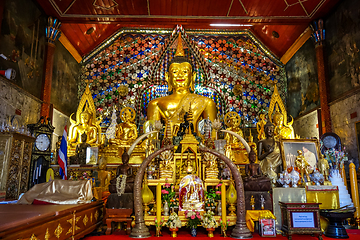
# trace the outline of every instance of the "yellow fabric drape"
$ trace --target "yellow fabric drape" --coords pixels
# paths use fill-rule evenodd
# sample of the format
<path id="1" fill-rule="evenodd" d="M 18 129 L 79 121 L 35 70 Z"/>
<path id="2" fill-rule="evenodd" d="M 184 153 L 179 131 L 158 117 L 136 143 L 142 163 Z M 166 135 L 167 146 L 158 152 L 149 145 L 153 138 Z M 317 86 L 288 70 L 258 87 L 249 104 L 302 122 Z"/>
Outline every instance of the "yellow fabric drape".
<path id="1" fill-rule="evenodd" d="M 317 191 L 311 190 L 310 192 L 307 188 L 306 191 L 306 198 L 308 203 L 323 203 L 319 205 L 320 210 L 321 209 L 338 209 L 340 205 L 339 200 L 339 194 L 338 190 L 321 190 Z"/>
<path id="2" fill-rule="evenodd" d="M 254 221 L 258 221 L 260 219 L 276 219 L 275 217 L 270 210 L 247 210 L 246 213 L 246 224 L 248 228 L 251 232 L 254 232 Z"/>

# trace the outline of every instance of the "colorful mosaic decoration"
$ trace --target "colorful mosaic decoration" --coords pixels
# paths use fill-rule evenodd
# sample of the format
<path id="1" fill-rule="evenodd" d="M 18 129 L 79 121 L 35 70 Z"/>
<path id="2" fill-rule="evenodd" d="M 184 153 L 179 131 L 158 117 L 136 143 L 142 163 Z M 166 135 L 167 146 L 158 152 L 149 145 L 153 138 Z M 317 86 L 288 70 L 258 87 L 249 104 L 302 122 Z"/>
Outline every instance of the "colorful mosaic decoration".
<path id="1" fill-rule="evenodd" d="M 241 34 L 227 34 L 217 35 L 204 33 L 200 34 L 186 33 L 182 27 L 178 27 L 170 34 L 125 33 L 117 37 L 113 42 L 93 56 L 83 67 L 81 76 L 82 80 L 79 89 L 79 97 L 89 82 L 95 105 L 99 114 L 103 116 L 103 126 L 109 126 L 111 119 L 111 114 L 114 107 L 118 109 L 129 106 L 135 109 L 137 113 L 137 122 L 141 125 L 146 119 L 146 111 L 148 103 L 152 100 L 169 94 L 165 76 L 168 65 L 175 53 L 177 41 L 177 32 L 182 31 L 185 54 L 191 61 L 196 72 L 195 93 L 211 98 L 215 101 L 218 108 L 218 116 L 222 121 L 224 115 L 231 110 L 239 113 L 243 122 L 243 127 L 255 127 L 260 112 L 267 113 L 274 86 L 276 83 L 283 97 L 286 87 L 286 78 L 284 69 L 267 53 L 247 33 Z"/>

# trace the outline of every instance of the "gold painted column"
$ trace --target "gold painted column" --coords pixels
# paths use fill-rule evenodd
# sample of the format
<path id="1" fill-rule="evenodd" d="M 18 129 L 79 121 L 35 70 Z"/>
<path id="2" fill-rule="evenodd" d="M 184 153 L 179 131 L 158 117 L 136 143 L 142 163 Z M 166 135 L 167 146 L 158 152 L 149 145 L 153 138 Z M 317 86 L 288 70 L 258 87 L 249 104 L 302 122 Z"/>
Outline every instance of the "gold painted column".
<path id="1" fill-rule="evenodd" d="M 60 37 L 61 33 L 60 29 L 61 23 L 56 18 L 49 17 L 46 29 L 46 35 L 47 41 L 45 49 L 44 68 L 44 73 L 42 87 L 41 98 L 42 102 L 40 116 L 44 116 L 47 119 L 50 115 L 50 109 L 51 89 L 52 79 L 53 63 L 55 48 L 55 41 Z"/>
<path id="2" fill-rule="evenodd" d="M 320 96 L 321 118 L 321 124 L 320 135 L 321 135 L 327 132 L 332 132 L 331 123 L 330 109 L 329 105 L 328 88 L 328 81 L 326 71 L 325 72 L 326 67 L 324 57 L 324 51 L 325 31 L 323 23 L 323 20 L 319 19 L 321 20 L 314 21 L 312 25 L 310 25 L 313 31 L 312 36 L 315 43 L 315 48 L 317 64 L 318 77 L 319 91 Z"/>
<path id="3" fill-rule="evenodd" d="M 360 208 L 358 187 L 356 171 L 356 167 L 354 163 L 352 161 L 349 165 L 350 184 L 351 190 L 352 199 L 355 209 L 356 207 L 356 212 L 354 213 L 354 217 L 357 223 L 359 229 L 360 227 L 359 222 L 360 224 Z"/>

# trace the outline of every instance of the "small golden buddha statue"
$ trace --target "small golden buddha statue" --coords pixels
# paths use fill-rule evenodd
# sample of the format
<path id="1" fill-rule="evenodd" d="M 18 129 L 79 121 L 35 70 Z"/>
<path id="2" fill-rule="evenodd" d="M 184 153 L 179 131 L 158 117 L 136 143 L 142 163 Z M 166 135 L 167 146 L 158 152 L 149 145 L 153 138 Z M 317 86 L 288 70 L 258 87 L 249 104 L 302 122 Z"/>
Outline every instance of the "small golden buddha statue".
<path id="1" fill-rule="evenodd" d="M 290 125 L 284 125 L 284 115 L 281 113 L 280 112 L 278 107 L 276 107 L 276 111 L 274 115 L 273 116 L 273 122 L 275 126 L 274 133 L 274 135 L 282 139 L 295 139 L 293 127 Z"/>
<path id="2" fill-rule="evenodd" d="M 293 118 L 291 122 L 287 122 L 287 114 L 286 109 L 281 98 L 276 85 L 275 85 L 273 94 L 272 95 L 269 108 L 268 117 L 269 115 L 269 120 L 273 123 L 275 127 L 274 131 L 274 135 L 276 138 L 283 139 L 294 139 L 295 137 L 294 131 L 292 126 L 293 122 Z M 273 116 L 273 114 L 274 110 L 275 112 Z"/>
<path id="3" fill-rule="evenodd" d="M 225 122 L 228 127 L 226 130 L 234 132 L 243 137 L 243 133 L 239 126 L 240 126 L 241 120 L 241 119 L 238 113 L 234 112 L 230 112 L 225 115 Z M 228 133 L 226 133 L 224 138 L 227 142 L 227 144 L 231 145 L 231 147 L 232 149 L 237 148 L 244 148 L 242 144 L 239 140 L 239 139 L 232 135 Z"/>
<path id="4" fill-rule="evenodd" d="M 169 178 L 170 180 L 173 176 L 173 173 L 174 171 L 171 165 L 171 162 L 173 158 L 173 154 L 172 151 L 168 150 L 166 151 L 165 151 L 160 154 L 160 158 L 162 161 L 162 165 L 160 168 L 160 178 L 163 179 Z"/>
<path id="5" fill-rule="evenodd" d="M 295 161 L 295 165 L 300 171 L 301 176 L 301 180 L 305 186 L 305 182 L 304 175 L 305 174 L 307 180 L 306 185 L 311 184 L 310 178 L 309 167 L 310 166 L 307 161 L 303 155 L 302 151 L 301 150 L 297 150 L 298 156 L 297 156 Z"/>
<path id="6" fill-rule="evenodd" d="M 98 146 L 101 142 L 101 130 L 100 125 L 101 119 L 97 121 L 96 118 L 96 111 L 92 96 L 88 84 L 80 101 L 76 114 L 76 122 L 72 118 L 73 113 L 70 117 L 71 124 L 69 129 L 68 144 L 68 152 L 72 155 L 74 154 L 76 145 L 83 142 L 81 140 L 81 135 L 86 132 L 87 138 L 86 142 L 92 146 Z"/>
<path id="7" fill-rule="evenodd" d="M 215 155 L 206 152 L 204 156 L 204 159 L 207 164 L 205 169 L 205 173 L 206 179 L 218 179 L 219 171 L 218 169 L 217 158 Z"/>
<path id="8" fill-rule="evenodd" d="M 116 145 L 120 147 L 130 147 L 132 143 L 136 140 L 137 136 L 138 136 L 137 127 L 134 123 L 135 115 L 135 110 L 129 107 L 125 107 L 127 108 L 123 108 L 120 112 L 120 117 L 122 121 L 121 123 L 117 125 L 116 131 L 116 135 L 115 139 L 109 139 L 109 143 L 112 144 Z"/>
<path id="9" fill-rule="evenodd" d="M 178 134 L 174 132 L 175 126 L 179 127 L 183 120 L 180 115 L 183 108 L 186 109 L 192 108 L 194 129 L 198 136 L 200 135 L 197 128 L 199 120 L 208 118 L 212 121 L 214 121 L 216 117 L 216 105 L 212 99 L 192 93 L 190 92 L 195 90 L 194 89 L 196 73 L 193 70 L 190 60 L 186 58 L 182 46 L 182 41 L 181 34 L 179 34 L 177 48 L 175 56 L 171 61 L 168 68 L 168 72 L 165 74 L 165 78 L 168 83 L 168 89 L 173 92 L 170 95 L 152 100 L 149 104 L 147 110 L 147 116 L 149 120 L 159 120 L 164 119 L 167 123 L 170 120 L 172 134 Z"/>
<path id="10" fill-rule="evenodd" d="M 257 158 L 257 146 L 255 142 L 253 142 L 253 137 L 251 132 L 251 128 L 250 131 L 250 133 L 248 139 L 248 144 L 253 151 L 254 151 L 256 155 L 256 160 Z"/>
<path id="11" fill-rule="evenodd" d="M 258 140 L 266 139 L 265 138 L 265 136 L 264 127 L 266 123 L 265 116 L 264 112 L 263 114 L 262 112 L 259 116 L 259 120 L 257 124 L 256 125 L 257 130 L 258 134 Z"/>

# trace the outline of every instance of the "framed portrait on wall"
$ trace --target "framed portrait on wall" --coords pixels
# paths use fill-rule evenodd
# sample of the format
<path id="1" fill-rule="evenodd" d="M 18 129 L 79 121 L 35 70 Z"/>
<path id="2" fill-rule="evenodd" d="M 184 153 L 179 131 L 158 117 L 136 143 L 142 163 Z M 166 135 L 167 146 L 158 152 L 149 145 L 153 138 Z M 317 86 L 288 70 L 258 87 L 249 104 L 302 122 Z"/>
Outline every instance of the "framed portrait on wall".
<path id="1" fill-rule="evenodd" d="M 286 169 L 290 167 L 295 167 L 295 162 L 296 158 L 298 155 L 297 151 L 300 150 L 303 152 L 303 155 L 312 168 L 317 166 L 320 151 L 319 146 L 319 141 L 316 139 L 284 139 L 280 140 L 280 148 L 282 156 L 283 163 L 284 169 Z"/>

